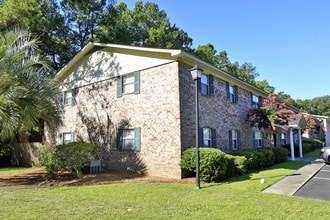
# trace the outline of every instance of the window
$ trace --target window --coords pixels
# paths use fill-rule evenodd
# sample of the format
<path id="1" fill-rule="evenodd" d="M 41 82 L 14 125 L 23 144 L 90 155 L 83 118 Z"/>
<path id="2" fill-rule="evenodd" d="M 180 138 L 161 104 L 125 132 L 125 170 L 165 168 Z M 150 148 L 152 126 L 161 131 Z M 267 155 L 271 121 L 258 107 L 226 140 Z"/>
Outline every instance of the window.
<path id="1" fill-rule="evenodd" d="M 201 93 L 205 95 L 208 95 L 209 87 L 209 83 L 208 76 L 204 74 L 202 74 L 201 77 Z"/>
<path id="2" fill-rule="evenodd" d="M 255 109 L 259 109 L 260 105 L 260 100 L 261 98 L 253 94 L 251 94 L 251 100 L 252 108 Z"/>
<path id="3" fill-rule="evenodd" d="M 286 133 L 282 132 L 281 135 L 281 145 L 286 145 L 287 135 Z"/>
<path id="4" fill-rule="evenodd" d="M 199 131 L 199 145 L 202 147 L 211 147 L 216 148 L 216 129 L 208 128 L 210 127 L 206 127 L 204 128 L 200 128 Z"/>
<path id="5" fill-rule="evenodd" d="M 120 150 L 129 150 L 140 151 L 140 128 L 135 128 L 133 129 L 120 129 L 118 130 L 117 139 L 117 149 Z"/>
<path id="6" fill-rule="evenodd" d="M 254 147 L 262 147 L 262 133 L 261 131 L 258 131 L 254 132 Z"/>
<path id="7" fill-rule="evenodd" d="M 60 133 L 60 144 L 66 144 L 70 143 L 74 141 L 74 133 L 72 132 L 68 132 L 64 133 Z"/>
<path id="8" fill-rule="evenodd" d="M 122 93 L 133 93 L 134 91 L 134 74 L 128 74 L 124 76 L 123 77 L 123 82 L 122 89 Z"/>
<path id="9" fill-rule="evenodd" d="M 136 72 L 118 76 L 117 81 L 117 96 L 118 98 L 122 96 L 124 94 L 130 94 L 134 93 L 135 94 L 139 94 L 140 92 L 140 72 L 138 71 Z"/>
<path id="10" fill-rule="evenodd" d="M 232 103 L 237 103 L 238 101 L 238 87 L 236 86 L 231 85 L 227 82 L 226 84 L 227 96 L 228 101 Z"/>
<path id="11" fill-rule="evenodd" d="M 201 76 L 200 83 L 200 87 L 199 89 L 201 94 L 206 95 L 214 96 L 214 92 L 213 77 L 212 75 L 208 75 L 202 74 Z"/>
<path id="12" fill-rule="evenodd" d="M 75 92 L 74 94 L 75 89 L 71 89 L 73 90 L 69 90 L 62 92 L 62 95 L 61 100 L 62 106 L 66 106 L 69 105 L 74 106 L 75 104 L 75 96 L 74 98 Z"/>
<path id="13" fill-rule="evenodd" d="M 231 150 L 235 150 L 239 149 L 240 141 L 240 132 L 237 130 L 230 130 L 229 133 L 229 146 Z"/>

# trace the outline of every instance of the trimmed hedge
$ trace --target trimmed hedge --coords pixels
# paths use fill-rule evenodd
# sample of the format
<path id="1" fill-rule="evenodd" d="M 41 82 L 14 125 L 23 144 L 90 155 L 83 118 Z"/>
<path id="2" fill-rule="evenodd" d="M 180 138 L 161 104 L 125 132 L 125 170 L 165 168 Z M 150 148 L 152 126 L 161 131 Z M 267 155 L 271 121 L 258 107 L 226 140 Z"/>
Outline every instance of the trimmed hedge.
<path id="1" fill-rule="evenodd" d="M 228 155 L 218 149 L 212 148 L 200 148 L 200 178 L 207 182 L 224 180 L 234 176 L 235 173 L 241 173 L 245 172 L 243 165 L 246 158 L 231 156 L 233 155 Z M 189 148 L 184 151 L 182 157 L 180 165 L 181 167 L 193 172 L 196 172 L 196 148 Z"/>
<path id="2" fill-rule="evenodd" d="M 269 167 L 273 165 L 274 165 L 275 159 L 274 153 L 268 148 L 259 148 L 257 149 L 249 149 L 233 152 L 233 155 L 243 156 L 247 158 L 244 165 L 246 170 L 250 171 L 256 169 L 260 169 Z"/>
<path id="3" fill-rule="evenodd" d="M 321 141 L 316 139 L 312 139 L 314 140 L 303 140 L 302 142 L 302 146 L 303 154 L 305 154 L 313 151 L 317 149 L 320 149 L 323 145 L 324 147 L 324 142 Z M 299 144 L 294 144 L 294 151 L 295 155 L 299 155 Z M 291 148 L 290 144 L 287 144 L 282 146 L 287 149 L 289 152 L 289 156 L 291 156 Z"/>
<path id="4" fill-rule="evenodd" d="M 288 150 L 284 148 L 280 147 L 275 147 L 273 148 L 269 148 L 247 149 L 233 152 L 232 154 L 227 154 L 218 149 L 210 148 L 200 148 L 200 178 L 207 182 L 224 180 L 232 177 L 236 175 L 240 175 L 249 172 L 253 170 L 266 168 L 271 166 L 275 164 L 287 161 L 289 154 Z M 180 164 L 181 167 L 193 172 L 196 172 L 196 148 L 192 147 L 187 149 L 183 152 L 182 157 Z"/>
<path id="5" fill-rule="evenodd" d="M 280 147 L 274 147 L 273 149 L 272 147 L 273 154 L 274 152 L 275 159 L 274 163 L 276 164 L 281 163 L 287 161 L 288 158 L 290 153 L 289 152 L 286 148 Z"/>

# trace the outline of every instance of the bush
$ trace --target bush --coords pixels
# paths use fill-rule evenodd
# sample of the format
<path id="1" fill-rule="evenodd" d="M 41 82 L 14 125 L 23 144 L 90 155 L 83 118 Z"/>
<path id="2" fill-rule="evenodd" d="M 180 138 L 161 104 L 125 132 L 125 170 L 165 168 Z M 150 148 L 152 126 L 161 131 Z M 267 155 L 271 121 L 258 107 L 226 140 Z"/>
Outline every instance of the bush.
<path id="1" fill-rule="evenodd" d="M 275 160 L 274 162 L 275 164 L 287 161 L 288 157 L 290 153 L 289 152 L 286 148 L 280 147 L 274 147 L 273 149 L 272 147 L 273 154 L 274 152 Z"/>
<path id="2" fill-rule="evenodd" d="M 260 169 L 269 167 L 273 165 L 275 160 L 275 157 L 273 151 L 268 148 L 260 148 L 258 149 L 249 149 L 233 152 L 233 155 L 246 157 L 246 159 L 244 162 L 244 166 L 247 172 L 255 169 Z"/>
<path id="3" fill-rule="evenodd" d="M 46 167 L 47 175 L 50 178 L 55 178 L 59 170 L 60 171 L 66 171 L 70 172 L 72 176 L 77 177 L 82 176 L 82 170 L 85 166 L 89 164 L 91 159 L 95 158 L 97 154 L 97 146 L 89 143 L 79 142 L 74 142 L 70 143 L 56 146 L 54 153 L 49 149 L 43 150 L 42 155 L 42 160 L 41 164 Z"/>
<path id="4" fill-rule="evenodd" d="M 45 167 L 46 171 L 45 179 L 55 179 L 57 174 L 57 173 L 60 169 L 58 165 L 55 160 L 55 153 L 53 149 L 44 145 L 41 147 L 40 154 L 40 165 Z"/>
<path id="5" fill-rule="evenodd" d="M 302 146 L 303 154 L 305 154 L 313 151 L 317 149 L 317 148 L 321 148 L 323 142 L 315 139 L 313 140 L 303 140 L 302 142 Z M 299 144 L 294 144 L 294 151 L 295 155 L 299 155 Z M 289 152 L 289 156 L 291 156 L 291 148 L 290 144 L 287 144 L 282 146 L 287 149 Z"/>
<path id="6" fill-rule="evenodd" d="M 218 149 L 210 148 L 200 148 L 200 178 L 206 182 L 217 181 L 225 179 L 233 175 L 229 172 L 228 165 L 233 171 L 235 166 L 234 161 L 230 158 L 225 156 L 227 155 Z M 183 152 L 181 161 L 180 166 L 191 171 L 196 172 L 196 148 L 189 148 Z"/>

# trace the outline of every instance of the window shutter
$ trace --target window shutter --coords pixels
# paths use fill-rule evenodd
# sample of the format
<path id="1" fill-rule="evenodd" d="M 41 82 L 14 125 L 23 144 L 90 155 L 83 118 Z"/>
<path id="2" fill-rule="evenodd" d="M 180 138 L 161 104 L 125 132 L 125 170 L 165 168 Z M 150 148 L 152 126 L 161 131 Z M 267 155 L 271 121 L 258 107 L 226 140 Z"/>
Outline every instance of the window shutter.
<path id="1" fill-rule="evenodd" d="M 214 96 L 214 81 L 213 83 L 214 80 L 213 75 L 209 75 L 209 94 L 210 96 Z"/>
<path id="2" fill-rule="evenodd" d="M 263 103 L 263 97 L 261 96 L 259 96 L 259 105 L 261 106 Z"/>
<path id="3" fill-rule="evenodd" d="M 226 82 L 226 87 L 227 97 L 228 101 L 230 101 L 230 97 L 229 88 L 229 82 Z"/>
<path id="4" fill-rule="evenodd" d="M 134 74 L 134 94 L 139 94 L 140 92 L 140 71 L 136 71 Z"/>
<path id="5" fill-rule="evenodd" d="M 75 97 L 76 93 L 76 89 L 75 88 L 71 90 L 72 98 L 71 106 L 75 106 L 76 102 Z"/>
<path id="6" fill-rule="evenodd" d="M 254 104 L 253 99 L 253 93 L 251 91 L 250 94 L 251 106 L 253 107 Z"/>
<path id="7" fill-rule="evenodd" d="M 199 147 L 204 147 L 204 141 L 203 132 L 203 128 L 199 128 L 198 131 L 199 138 L 198 143 Z"/>
<path id="8" fill-rule="evenodd" d="M 255 137 L 255 132 L 253 132 L 253 147 L 256 147 L 257 145 Z"/>
<path id="9" fill-rule="evenodd" d="M 228 133 L 229 135 L 229 149 L 232 150 L 232 132 L 230 129 Z"/>
<path id="10" fill-rule="evenodd" d="M 234 100 L 235 98 L 234 102 L 237 103 L 238 103 L 238 87 L 236 86 L 234 86 L 234 96 L 235 96 Z"/>
<path id="11" fill-rule="evenodd" d="M 216 129 L 211 129 L 211 133 L 212 143 L 212 147 L 215 148 L 217 147 L 216 140 Z"/>
<path id="12" fill-rule="evenodd" d="M 60 99 L 61 107 L 64 107 L 65 105 L 65 92 L 61 92 L 61 98 Z"/>
<path id="13" fill-rule="evenodd" d="M 117 150 L 121 150 L 122 148 L 123 131 L 122 129 L 118 129 L 116 141 L 116 146 Z"/>
<path id="14" fill-rule="evenodd" d="M 135 128 L 134 127 L 134 132 L 135 132 L 134 137 L 135 141 L 134 139 L 135 143 L 135 150 L 136 152 L 140 152 L 141 150 L 141 128 L 139 127 Z"/>
<path id="15" fill-rule="evenodd" d="M 241 140 L 240 135 L 240 131 L 238 130 L 236 130 L 237 134 L 237 149 L 240 149 L 240 144 Z"/>
<path id="16" fill-rule="evenodd" d="M 117 98 L 123 97 L 122 96 L 122 76 L 118 76 L 117 79 Z"/>
<path id="17" fill-rule="evenodd" d="M 63 142 L 63 133 L 60 133 L 59 136 L 60 140 L 60 144 L 63 144 L 64 140 Z"/>
<path id="18" fill-rule="evenodd" d="M 201 93 L 201 81 L 199 78 L 197 81 L 198 93 Z"/>

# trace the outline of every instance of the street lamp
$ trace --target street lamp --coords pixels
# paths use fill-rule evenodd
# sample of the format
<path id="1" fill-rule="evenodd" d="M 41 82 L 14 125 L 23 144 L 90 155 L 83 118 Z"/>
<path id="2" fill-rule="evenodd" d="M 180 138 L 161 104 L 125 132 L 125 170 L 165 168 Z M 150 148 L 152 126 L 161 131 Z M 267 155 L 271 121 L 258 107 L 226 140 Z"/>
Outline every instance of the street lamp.
<path id="1" fill-rule="evenodd" d="M 200 189 L 200 171 L 199 144 L 199 102 L 198 85 L 198 81 L 200 81 L 203 70 L 196 65 L 190 70 L 193 80 L 194 78 L 195 84 L 195 104 L 196 120 L 195 118 L 196 124 L 196 188 L 199 189 Z"/>

